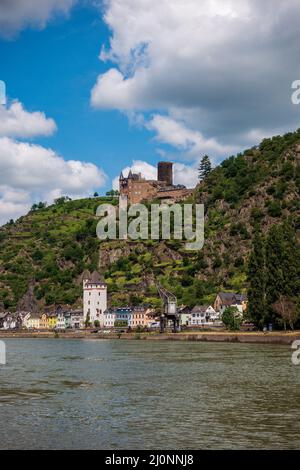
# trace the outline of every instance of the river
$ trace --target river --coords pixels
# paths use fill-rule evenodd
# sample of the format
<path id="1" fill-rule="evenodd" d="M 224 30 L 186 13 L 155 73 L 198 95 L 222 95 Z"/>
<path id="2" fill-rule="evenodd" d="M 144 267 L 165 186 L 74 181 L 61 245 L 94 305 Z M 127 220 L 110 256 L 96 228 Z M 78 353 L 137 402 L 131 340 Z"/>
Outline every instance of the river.
<path id="1" fill-rule="evenodd" d="M 0 367 L 0 449 L 9 449 L 218 449 L 296 449 L 300 447 L 300 367 L 291 364 L 291 349 L 287 346 L 148 341 L 35 339 L 6 339 L 7 365 Z"/>

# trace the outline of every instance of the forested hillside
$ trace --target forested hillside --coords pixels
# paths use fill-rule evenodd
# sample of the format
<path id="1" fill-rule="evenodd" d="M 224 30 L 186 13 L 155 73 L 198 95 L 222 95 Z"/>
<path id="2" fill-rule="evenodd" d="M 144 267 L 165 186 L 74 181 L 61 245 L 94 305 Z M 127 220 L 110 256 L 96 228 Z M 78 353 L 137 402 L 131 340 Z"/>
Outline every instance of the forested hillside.
<path id="1" fill-rule="evenodd" d="M 211 172 L 194 192 L 194 201 L 206 205 L 205 247 L 199 252 L 186 252 L 181 241 L 112 241 L 100 242 L 96 236 L 96 208 L 102 201 L 117 203 L 116 199 L 93 198 L 74 201 L 59 200 L 50 207 L 37 206 L 28 214 L 0 229 L 0 301 L 5 309 L 53 307 L 57 303 L 81 306 L 81 275 L 84 269 L 98 269 L 108 282 L 109 296 L 111 305 L 147 303 L 154 305 L 159 305 L 155 284 L 157 278 L 176 294 L 180 303 L 192 306 L 198 303 L 211 302 L 217 290 L 246 291 L 248 286 L 247 276 L 249 256 L 252 246 L 254 227 L 264 234 L 273 226 L 287 221 L 296 235 L 300 227 L 300 131 L 265 140 L 257 147 L 248 150 L 238 156 L 229 158 Z"/>

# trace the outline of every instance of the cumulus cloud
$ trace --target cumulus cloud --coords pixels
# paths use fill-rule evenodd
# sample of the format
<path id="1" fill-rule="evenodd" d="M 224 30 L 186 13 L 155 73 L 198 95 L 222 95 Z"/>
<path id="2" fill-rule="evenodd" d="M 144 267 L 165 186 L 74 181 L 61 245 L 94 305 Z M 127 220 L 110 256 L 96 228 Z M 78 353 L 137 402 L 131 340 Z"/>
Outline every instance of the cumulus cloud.
<path id="1" fill-rule="evenodd" d="M 100 60 L 113 62 L 115 66 L 99 77 L 92 91 L 92 103 L 94 107 L 134 111 L 154 112 L 163 116 L 164 121 L 159 121 L 160 129 L 156 130 L 158 139 L 162 139 L 162 124 L 173 124 L 165 119 L 165 115 L 182 124 L 195 135 L 187 135 L 185 141 L 194 140 L 208 142 L 212 153 L 227 152 L 227 147 L 257 144 L 256 138 L 299 126 L 299 109 L 291 103 L 291 83 L 300 76 L 300 68 L 296 59 L 299 55 L 300 33 L 298 22 L 300 4 L 298 0 L 222 0 L 144 0 L 140 2 L 133 0 L 107 0 L 104 19 L 111 32 L 110 44 L 106 50 L 103 46 L 100 56 Z M 168 134 L 162 140 L 176 146 L 181 137 L 181 131 L 178 138 Z M 155 120 L 152 125 L 155 131 Z"/>
<path id="2" fill-rule="evenodd" d="M 0 136 L 21 137 L 26 137 L 28 138 L 43 135 L 48 136 L 53 134 L 56 130 L 56 125 L 53 119 L 49 118 L 46 118 L 45 114 L 41 112 L 28 112 L 25 110 L 20 102 L 17 101 L 12 103 L 10 107 L 7 108 L 0 106 Z"/>
<path id="3" fill-rule="evenodd" d="M 89 195 L 94 190 L 104 185 L 106 181 L 106 176 L 104 172 L 93 164 L 84 162 L 71 160 L 67 161 L 53 151 L 38 145 L 15 141 L 7 137 L 1 137 L 0 142 L 0 224 L 11 218 L 24 214 L 34 201 L 41 200 L 52 202 L 54 198 L 64 194 L 74 197 L 83 197 Z"/>
<path id="4" fill-rule="evenodd" d="M 66 15 L 77 1 L 78 0 L 0 0 L 0 36 L 8 38 L 15 35 L 24 28 L 28 26 L 41 29 L 45 27 L 48 21 L 56 14 L 61 14 Z"/>
<path id="5" fill-rule="evenodd" d="M 30 209 L 31 203 L 30 196 L 29 192 L 12 188 L 8 186 L 0 184 L 0 226 L 6 222 L 11 219 L 15 219 L 24 214 Z"/>
<path id="6" fill-rule="evenodd" d="M 180 163 L 175 163 L 173 169 L 174 184 L 182 184 L 190 188 L 195 187 L 198 181 L 197 173 L 197 169 L 187 165 Z M 124 177 L 127 177 L 130 170 L 134 173 L 141 173 L 142 177 L 146 179 L 153 180 L 157 180 L 157 167 L 148 163 L 144 161 L 138 160 L 134 160 L 131 166 L 124 167 L 122 171 Z M 119 189 L 119 175 L 113 179 L 113 189 Z"/>
<path id="7" fill-rule="evenodd" d="M 206 153 L 217 155 L 222 155 L 235 152 L 237 148 L 233 146 L 219 144 L 214 138 L 205 139 L 199 131 L 191 130 L 182 122 L 180 122 L 168 116 L 159 115 L 155 115 L 144 125 L 150 130 L 156 132 L 156 140 L 162 143 L 170 144 L 180 150 L 185 151 L 187 156 L 191 158 L 196 158 Z"/>

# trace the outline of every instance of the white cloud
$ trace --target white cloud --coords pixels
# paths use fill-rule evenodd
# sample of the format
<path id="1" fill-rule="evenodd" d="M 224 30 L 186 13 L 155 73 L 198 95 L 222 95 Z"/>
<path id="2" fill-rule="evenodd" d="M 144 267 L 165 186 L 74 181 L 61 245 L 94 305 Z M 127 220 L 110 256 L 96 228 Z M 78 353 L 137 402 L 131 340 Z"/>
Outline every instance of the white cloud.
<path id="1" fill-rule="evenodd" d="M 187 165 L 180 163 L 175 163 L 173 168 L 174 184 L 182 184 L 190 188 L 195 187 L 198 181 L 197 173 L 197 169 Z M 127 167 L 123 168 L 122 172 L 125 177 L 127 177 L 130 170 L 134 173 L 141 173 L 142 177 L 146 179 L 153 180 L 157 180 L 157 169 L 155 166 L 148 163 L 140 160 L 132 161 L 132 165 Z M 119 175 L 113 179 L 113 189 L 119 189 Z"/>
<path id="2" fill-rule="evenodd" d="M 74 198 L 87 196 L 105 184 L 106 176 L 104 172 L 93 164 L 74 160 L 66 161 L 52 150 L 37 145 L 16 141 L 3 136 L 0 140 L 0 223 L 4 223 L 8 219 L 25 213 L 33 201 L 44 200 L 51 202 L 59 195 L 64 194 Z"/>
<path id="3" fill-rule="evenodd" d="M 108 50 L 102 48 L 100 59 L 114 62 L 115 66 L 100 76 L 92 91 L 91 101 L 94 107 L 118 109 L 124 111 L 145 111 L 168 116 L 185 127 L 185 142 L 195 141 L 209 146 L 213 154 L 233 145 L 240 147 L 253 143 L 253 138 L 298 126 L 299 118 L 298 107 L 291 104 L 291 83 L 300 76 L 300 68 L 296 59 L 299 55 L 300 33 L 298 19 L 300 12 L 300 0 L 222 0 L 145 0 L 138 2 L 134 0 L 107 0 L 104 19 L 112 33 Z M 177 147 L 182 145 L 180 135 L 175 137 L 163 131 L 162 125 L 166 126 L 166 120 L 156 131 L 159 138 Z"/>
<path id="4" fill-rule="evenodd" d="M 21 190 L 13 189 L 9 187 L 4 185 L 0 185 L 0 225 L 4 224 L 10 219 L 15 219 L 26 213 L 30 209 L 31 203 L 30 196 L 29 192 Z"/>
<path id="5" fill-rule="evenodd" d="M 28 138 L 36 136 L 44 135 L 48 136 L 53 134 L 56 130 L 56 125 L 53 119 L 49 118 L 46 118 L 45 114 L 41 112 L 28 112 L 25 110 L 20 102 L 17 101 L 12 103 L 10 107 L 7 108 L 0 106 L 0 136 L 21 137 L 26 137 Z"/>
<path id="6" fill-rule="evenodd" d="M 187 156 L 194 159 L 199 158 L 206 153 L 214 155 L 225 155 L 229 153 L 233 153 L 238 149 L 233 146 L 219 144 L 214 138 L 205 139 L 199 131 L 191 130 L 182 122 L 177 121 L 169 116 L 155 115 L 144 125 L 150 130 L 156 132 L 156 138 L 159 142 L 169 144 L 183 151 L 185 151 Z"/>
<path id="7" fill-rule="evenodd" d="M 28 26 L 41 29 L 45 27 L 48 21 L 56 14 L 61 14 L 66 15 L 77 1 L 78 0 L 0 0 L 0 36 L 9 38 Z"/>
<path id="8" fill-rule="evenodd" d="M 174 166 L 174 183 L 177 184 L 182 184 L 186 186 L 188 188 L 194 188 L 197 184 L 199 182 L 198 175 L 198 171 L 196 167 L 194 166 L 190 166 L 180 163 L 175 163 Z"/>

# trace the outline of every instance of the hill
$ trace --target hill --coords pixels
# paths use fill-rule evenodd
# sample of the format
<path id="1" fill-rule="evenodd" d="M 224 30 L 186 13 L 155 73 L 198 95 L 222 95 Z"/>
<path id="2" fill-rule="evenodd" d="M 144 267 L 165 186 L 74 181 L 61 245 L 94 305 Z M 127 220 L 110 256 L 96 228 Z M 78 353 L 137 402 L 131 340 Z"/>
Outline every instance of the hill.
<path id="1" fill-rule="evenodd" d="M 164 241 L 112 241 L 100 242 L 96 236 L 96 207 L 103 202 L 117 203 L 116 199 L 94 198 L 71 201 L 60 201 L 49 207 L 36 208 L 15 222 L 0 228 L 0 301 L 6 309 L 31 309 L 50 308 L 59 303 L 75 306 L 81 306 L 81 275 L 85 269 L 98 269 L 104 276 L 108 284 L 110 305 L 148 303 L 155 306 L 159 304 L 154 281 L 158 279 L 176 294 L 180 303 L 192 306 L 198 303 L 210 303 L 218 290 L 246 291 L 247 287 L 247 264 L 252 243 L 254 225 L 258 225 L 265 234 L 273 224 L 279 224 L 288 219 L 296 231 L 300 230 L 300 129 L 296 132 L 264 140 L 260 145 L 234 157 L 229 158 L 211 172 L 195 191 L 193 201 L 206 204 L 205 247 L 199 252 L 186 252 L 182 242 L 176 240 Z"/>

